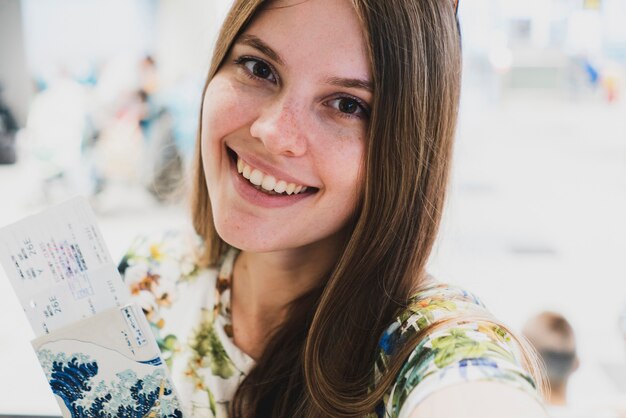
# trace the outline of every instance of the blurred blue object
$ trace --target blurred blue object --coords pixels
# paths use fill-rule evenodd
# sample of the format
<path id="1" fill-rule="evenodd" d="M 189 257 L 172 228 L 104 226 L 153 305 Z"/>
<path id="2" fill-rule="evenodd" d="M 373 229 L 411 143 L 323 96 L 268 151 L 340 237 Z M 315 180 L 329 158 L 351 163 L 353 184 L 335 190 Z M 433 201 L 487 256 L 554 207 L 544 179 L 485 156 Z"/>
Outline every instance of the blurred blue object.
<path id="1" fill-rule="evenodd" d="M 583 65 L 586 73 L 589 79 L 589 82 L 594 86 L 598 85 L 598 84 L 600 80 L 600 76 L 599 72 L 592 64 L 589 59 L 584 59 L 583 61 Z"/>

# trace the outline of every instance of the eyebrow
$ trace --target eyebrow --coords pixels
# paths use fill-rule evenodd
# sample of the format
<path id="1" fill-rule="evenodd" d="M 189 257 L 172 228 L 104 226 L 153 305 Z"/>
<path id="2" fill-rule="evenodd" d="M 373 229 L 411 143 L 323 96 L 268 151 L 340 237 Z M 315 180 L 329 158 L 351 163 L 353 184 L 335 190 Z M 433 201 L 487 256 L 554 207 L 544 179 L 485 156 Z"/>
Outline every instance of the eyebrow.
<path id="1" fill-rule="evenodd" d="M 373 85 L 371 81 L 360 79 L 343 78 L 335 77 L 328 77 L 326 80 L 327 83 L 335 86 L 347 88 L 357 88 L 365 90 L 369 92 L 373 92 Z"/>
<path id="2" fill-rule="evenodd" d="M 261 52 L 279 64 L 284 66 L 285 64 L 280 55 L 258 37 L 250 34 L 243 34 L 237 39 L 236 43 L 240 43 L 251 47 Z M 365 90 L 369 92 L 373 92 L 373 85 L 371 81 L 362 79 L 358 79 L 334 77 L 327 77 L 324 82 L 332 85 L 345 88 L 357 88 Z"/>
<path id="3" fill-rule="evenodd" d="M 243 34 L 236 42 L 249 46 L 258 50 L 279 64 L 284 66 L 284 62 L 278 53 L 277 53 L 270 47 L 259 38 L 253 35 L 247 34 Z"/>

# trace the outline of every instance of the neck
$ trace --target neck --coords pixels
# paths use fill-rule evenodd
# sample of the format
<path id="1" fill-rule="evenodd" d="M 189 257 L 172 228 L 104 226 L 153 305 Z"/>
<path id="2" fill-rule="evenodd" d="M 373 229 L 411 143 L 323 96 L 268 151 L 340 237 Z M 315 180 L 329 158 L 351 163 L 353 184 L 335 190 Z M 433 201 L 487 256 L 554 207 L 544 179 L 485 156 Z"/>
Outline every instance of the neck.
<path id="1" fill-rule="evenodd" d="M 340 240 L 333 238 L 304 247 L 275 252 L 259 253 L 242 251 L 235 261 L 233 272 L 231 302 L 232 318 L 235 344 L 253 358 L 259 358 L 267 338 L 275 328 L 281 325 L 285 319 L 290 303 L 308 291 L 318 286 L 336 262 L 340 249 Z"/>
<path id="2" fill-rule="evenodd" d="M 565 383 L 560 385 L 551 387 L 550 394 L 548 401 L 551 405 L 562 406 L 566 405 L 567 401 L 566 396 L 566 387 Z"/>

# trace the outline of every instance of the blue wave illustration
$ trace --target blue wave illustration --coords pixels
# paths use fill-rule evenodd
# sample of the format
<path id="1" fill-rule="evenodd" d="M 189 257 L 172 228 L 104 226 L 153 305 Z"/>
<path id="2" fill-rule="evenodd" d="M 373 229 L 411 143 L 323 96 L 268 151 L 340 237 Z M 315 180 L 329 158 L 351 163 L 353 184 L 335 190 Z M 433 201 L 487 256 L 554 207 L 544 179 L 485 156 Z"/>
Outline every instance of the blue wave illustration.
<path id="1" fill-rule="evenodd" d="M 129 370 L 116 374 L 117 378 L 113 382 L 97 381 L 99 367 L 97 361 L 93 361 L 87 356 L 74 356 L 68 361 L 64 354 L 55 355 L 48 350 L 43 350 L 39 354 L 53 361 L 46 363 L 51 368 L 45 372 L 49 377 L 49 382 L 54 394 L 60 397 L 73 418 L 142 418 L 160 401 L 159 409 L 161 418 L 182 418 L 182 413 L 178 408 L 178 402 L 169 397 L 172 393 L 171 387 L 163 387 L 163 396 L 159 399 L 160 386 L 165 381 L 162 371 L 158 370 L 139 379 L 134 371 Z"/>

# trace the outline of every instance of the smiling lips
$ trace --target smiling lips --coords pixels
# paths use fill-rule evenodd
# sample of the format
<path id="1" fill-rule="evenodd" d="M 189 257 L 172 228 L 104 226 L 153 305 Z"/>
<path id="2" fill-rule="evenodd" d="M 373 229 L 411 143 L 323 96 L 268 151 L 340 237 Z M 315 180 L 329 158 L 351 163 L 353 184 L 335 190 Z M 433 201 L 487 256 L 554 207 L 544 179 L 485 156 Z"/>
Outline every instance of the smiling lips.
<path id="1" fill-rule="evenodd" d="M 237 156 L 237 171 L 240 174 L 259 190 L 272 195 L 292 195 L 303 193 L 312 188 L 294 183 L 289 183 L 283 180 L 277 179 L 273 176 L 265 173 L 249 165 Z"/>

